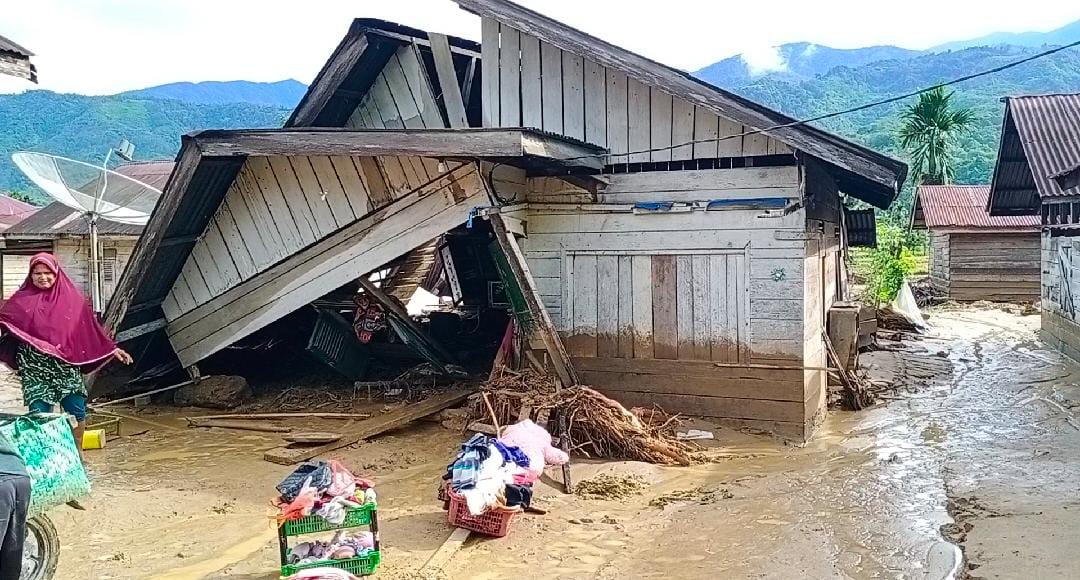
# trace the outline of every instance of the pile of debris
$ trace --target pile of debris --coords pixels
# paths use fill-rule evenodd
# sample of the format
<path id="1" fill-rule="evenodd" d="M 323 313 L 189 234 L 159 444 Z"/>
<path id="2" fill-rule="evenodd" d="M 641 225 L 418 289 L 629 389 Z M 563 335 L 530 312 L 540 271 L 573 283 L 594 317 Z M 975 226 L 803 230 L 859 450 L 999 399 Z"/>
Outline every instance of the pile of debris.
<path id="1" fill-rule="evenodd" d="M 676 438 L 677 417 L 668 417 L 659 425 L 625 408 L 621 404 L 586 386 L 557 389 L 554 379 L 529 370 L 522 372 L 504 370 L 502 374 L 494 377 L 482 386 L 480 395 L 475 397 L 471 407 L 472 418 L 488 417 L 500 426 L 535 417 L 535 421 L 542 426 L 560 415 L 565 424 L 569 449 L 591 457 L 635 460 L 667 465 L 690 465 L 694 448 Z"/>

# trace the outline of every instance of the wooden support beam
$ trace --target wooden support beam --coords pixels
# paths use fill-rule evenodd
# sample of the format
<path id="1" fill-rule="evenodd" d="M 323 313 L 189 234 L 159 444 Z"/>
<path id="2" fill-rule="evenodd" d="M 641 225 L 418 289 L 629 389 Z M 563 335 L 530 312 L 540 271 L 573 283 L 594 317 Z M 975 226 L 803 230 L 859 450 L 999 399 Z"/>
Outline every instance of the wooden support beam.
<path id="1" fill-rule="evenodd" d="M 419 339 L 425 342 L 427 347 L 436 353 L 442 358 L 444 363 L 449 363 L 455 360 L 452 354 L 436 341 L 430 338 L 399 304 L 392 299 L 370 281 L 365 275 L 357 279 L 357 283 L 377 302 L 386 310 L 388 314 L 394 317 L 416 334 Z M 446 368 L 442 368 L 443 372 L 446 372 Z"/>
<path id="2" fill-rule="evenodd" d="M 158 330 L 167 327 L 167 321 L 163 318 L 155 320 L 120 332 L 113 338 L 118 344 Z"/>
<path id="3" fill-rule="evenodd" d="M 505 255 L 516 280 L 520 286 L 532 318 L 550 356 L 557 375 L 563 386 L 573 386 L 579 383 L 569 356 L 542 301 L 539 291 L 529 269 L 523 253 L 515 237 L 508 230 L 503 218 L 500 214 L 493 214 L 488 217 L 494 231 L 496 240 Z"/>
<path id="4" fill-rule="evenodd" d="M 428 37 L 430 42 L 438 80 L 441 88 L 448 121 L 451 128 L 468 128 L 468 123 L 465 104 L 458 82 L 456 70 L 454 66 L 453 58 L 448 39 L 445 34 L 429 33 Z"/>

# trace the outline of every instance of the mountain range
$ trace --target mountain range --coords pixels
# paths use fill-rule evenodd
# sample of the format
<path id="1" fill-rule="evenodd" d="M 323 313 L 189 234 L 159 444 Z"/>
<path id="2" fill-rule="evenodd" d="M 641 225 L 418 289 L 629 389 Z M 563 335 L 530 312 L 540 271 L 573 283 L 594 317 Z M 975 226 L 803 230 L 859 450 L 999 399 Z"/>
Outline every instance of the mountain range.
<path id="1" fill-rule="evenodd" d="M 172 158 L 179 148 L 179 135 L 206 128 L 280 127 L 307 87 L 294 79 L 268 83 L 246 81 L 174 83 L 101 97 L 38 91 L 0 97 L 0 191 L 22 192 L 40 203 L 45 201 L 8 159 L 17 150 L 44 151 L 88 161 L 101 159 L 110 146 L 125 138 L 136 144 L 136 159 Z M 769 53 L 732 56 L 693 72 L 695 76 L 797 118 L 814 116 L 910 92 L 936 83 L 1032 56 L 1048 45 L 1061 45 L 1080 40 L 1080 21 L 1046 33 L 1001 33 L 947 43 L 927 50 L 911 50 L 892 46 L 840 49 L 804 42 L 781 45 Z M 1003 107 L 999 99 L 1006 95 L 1080 91 L 1080 49 L 1071 49 L 953 87 L 958 105 L 973 109 L 976 121 L 962 138 L 956 155 L 959 183 L 987 182 L 992 168 Z M 902 102 L 826 120 L 822 127 L 901 158 L 895 135 Z"/>

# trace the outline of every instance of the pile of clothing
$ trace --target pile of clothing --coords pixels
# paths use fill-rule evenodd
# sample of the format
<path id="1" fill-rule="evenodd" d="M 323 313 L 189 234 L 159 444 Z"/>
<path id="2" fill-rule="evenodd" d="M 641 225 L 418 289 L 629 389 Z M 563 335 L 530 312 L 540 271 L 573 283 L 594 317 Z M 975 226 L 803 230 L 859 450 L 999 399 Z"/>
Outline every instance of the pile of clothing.
<path id="1" fill-rule="evenodd" d="M 356 477 L 340 462 L 333 460 L 304 463 L 282 481 L 276 488 L 280 495 L 273 503 L 280 510 L 279 521 L 296 520 L 312 515 L 320 516 L 332 525 L 339 525 L 344 522 L 349 509 L 361 507 L 366 504 L 375 504 L 377 500 L 373 483 L 368 480 Z"/>
<path id="2" fill-rule="evenodd" d="M 297 543 L 290 551 L 288 557 L 288 564 L 309 564 L 327 560 L 339 560 L 365 556 L 371 553 L 374 549 L 374 535 L 368 531 L 348 533 L 344 530 L 339 530 L 334 535 L 330 541 L 313 541 Z"/>
<path id="3" fill-rule="evenodd" d="M 471 515 L 478 516 L 493 508 L 529 508 L 533 494 L 532 485 L 541 476 L 546 465 L 561 465 L 569 461 L 567 454 L 552 446 L 552 437 L 545 429 L 529 420 L 525 420 L 507 427 L 498 438 L 477 434 L 464 443 L 454 462 L 449 465 L 443 479 L 448 482 L 452 491 L 463 498 Z"/>

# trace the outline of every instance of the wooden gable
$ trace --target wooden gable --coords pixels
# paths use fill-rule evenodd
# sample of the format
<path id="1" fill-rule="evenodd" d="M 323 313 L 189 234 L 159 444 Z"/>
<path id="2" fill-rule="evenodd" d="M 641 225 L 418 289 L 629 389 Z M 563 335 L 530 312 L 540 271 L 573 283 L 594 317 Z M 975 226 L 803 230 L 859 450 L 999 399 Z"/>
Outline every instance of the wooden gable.
<path id="1" fill-rule="evenodd" d="M 489 127 L 533 127 L 610 149 L 609 164 L 661 162 L 790 154 L 792 149 L 778 140 L 763 134 L 741 135 L 751 128 L 600 63 L 584 55 L 564 50 L 492 18 L 482 18 L 482 68 L 483 124 Z"/>

